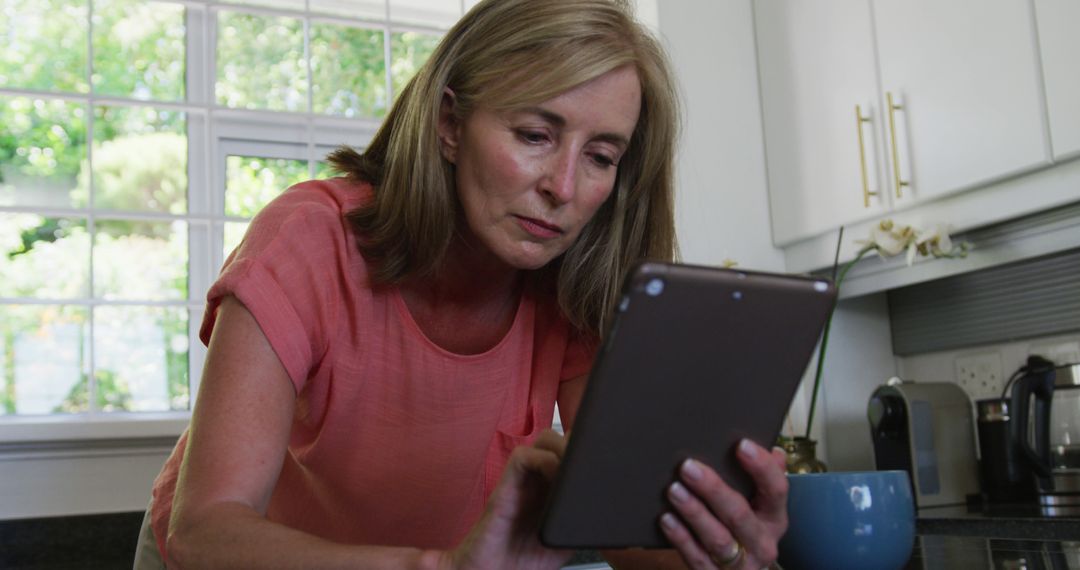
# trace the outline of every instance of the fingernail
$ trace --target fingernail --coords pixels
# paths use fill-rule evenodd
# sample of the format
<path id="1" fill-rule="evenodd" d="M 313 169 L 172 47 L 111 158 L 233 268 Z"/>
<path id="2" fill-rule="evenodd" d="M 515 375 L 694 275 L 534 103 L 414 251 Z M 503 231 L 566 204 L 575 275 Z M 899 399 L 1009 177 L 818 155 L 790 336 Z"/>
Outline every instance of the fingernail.
<path id="1" fill-rule="evenodd" d="M 672 513 L 668 512 L 663 514 L 660 519 L 661 525 L 665 528 L 669 530 L 675 530 L 678 524 L 675 517 Z"/>
<path id="2" fill-rule="evenodd" d="M 756 458 L 759 452 L 757 446 L 748 439 L 743 438 L 740 442 L 739 447 L 740 452 L 744 454 L 750 458 Z"/>
<path id="3" fill-rule="evenodd" d="M 680 503 L 687 501 L 690 497 L 689 493 L 685 487 L 679 482 L 674 482 L 670 487 L 670 493 L 675 501 Z"/>
<path id="4" fill-rule="evenodd" d="M 699 463 L 693 459 L 688 459 L 683 462 L 681 469 L 682 473 L 687 479 L 695 481 L 700 480 L 703 476 L 703 472 Z"/>

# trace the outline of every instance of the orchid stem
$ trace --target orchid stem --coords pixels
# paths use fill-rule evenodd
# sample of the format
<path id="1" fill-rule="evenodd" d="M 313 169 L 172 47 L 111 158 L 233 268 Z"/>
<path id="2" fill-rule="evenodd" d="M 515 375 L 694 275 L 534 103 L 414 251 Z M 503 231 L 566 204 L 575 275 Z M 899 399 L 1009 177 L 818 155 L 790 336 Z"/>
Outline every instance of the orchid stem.
<path id="1" fill-rule="evenodd" d="M 812 394 L 812 399 L 809 412 L 805 437 L 810 438 L 820 386 L 822 378 L 825 355 L 833 316 L 835 312 L 835 305 L 827 319 L 824 328 L 821 342 L 819 346 L 815 377 Z M 868 246 L 860 250 L 855 258 L 846 264 L 835 280 L 834 285 L 838 292 L 841 283 L 850 269 L 870 251 L 875 247 Z"/>

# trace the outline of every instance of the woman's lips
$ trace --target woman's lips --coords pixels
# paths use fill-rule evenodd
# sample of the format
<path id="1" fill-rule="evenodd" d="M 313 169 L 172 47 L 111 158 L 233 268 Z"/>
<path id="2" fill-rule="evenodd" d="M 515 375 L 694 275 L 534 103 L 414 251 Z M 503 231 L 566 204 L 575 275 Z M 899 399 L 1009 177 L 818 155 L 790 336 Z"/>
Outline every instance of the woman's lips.
<path id="1" fill-rule="evenodd" d="M 520 227 L 529 234 L 540 239 L 552 239 L 563 235 L 563 230 L 558 226 L 539 220 L 522 216 L 514 216 Z"/>

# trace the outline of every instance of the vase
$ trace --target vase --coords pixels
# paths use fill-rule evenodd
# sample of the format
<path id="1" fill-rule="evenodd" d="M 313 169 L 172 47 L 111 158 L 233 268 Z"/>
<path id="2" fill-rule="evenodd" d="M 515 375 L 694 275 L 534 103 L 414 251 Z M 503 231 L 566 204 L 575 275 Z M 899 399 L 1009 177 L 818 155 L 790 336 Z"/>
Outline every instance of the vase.
<path id="1" fill-rule="evenodd" d="M 795 474 L 818 473 L 827 471 L 826 465 L 816 457 L 816 440 L 801 436 L 792 437 L 782 436 L 778 439 L 778 444 L 786 453 L 786 467 L 787 473 Z"/>

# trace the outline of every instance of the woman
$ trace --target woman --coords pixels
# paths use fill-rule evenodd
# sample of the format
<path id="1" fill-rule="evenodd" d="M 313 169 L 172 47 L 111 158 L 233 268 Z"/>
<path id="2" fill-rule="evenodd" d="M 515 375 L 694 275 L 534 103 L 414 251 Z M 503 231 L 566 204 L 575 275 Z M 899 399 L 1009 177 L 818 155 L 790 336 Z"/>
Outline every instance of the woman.
<path id="1" fill-rule="evenodd" d="M 566 442 L 549 429 L 556 400 L 566 428 L 571 428 L 601 326 L 611 313 L 620 279 L 628 265 L 641 258 L 674 258 L 672 163 L 676 116 L 672 84 L 662 52 L 617 0 L 488 0 L 478 5 L 453 28 L 400 98 L 364 154 L 343 148 L 330 157 L 346 177 L 294 186 L 261 212 L 211 290 L 201 335 L 210 348 L 192 422 L 156 482 L 149 517 L 159 553 L 176 567 L 556 568 L 569 554 L 545 549 L 537 542 L 537 512 Z M 673 511 L 659 522 L 679 553 L 610 554 L 619 564 L 672 566 L 681 557 L 691 568 L 760 567 L 771 562 L 785 525 L 786 481 L 778 458 L 749 443 L 740 454 L 760 489 L 752 507 L 707 467 L 690 461 L 670 490 Z"/>

